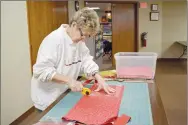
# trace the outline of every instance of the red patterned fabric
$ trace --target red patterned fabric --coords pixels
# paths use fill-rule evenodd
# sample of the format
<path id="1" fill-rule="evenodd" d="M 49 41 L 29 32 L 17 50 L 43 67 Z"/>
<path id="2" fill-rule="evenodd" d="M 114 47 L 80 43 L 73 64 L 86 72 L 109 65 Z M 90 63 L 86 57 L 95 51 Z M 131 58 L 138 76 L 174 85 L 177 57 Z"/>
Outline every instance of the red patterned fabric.
<path id="1" fill-rule="evenodd" d="M 130 117 L 124 114 L 120 117 L 118 117 L 114 124 L 115 125 L 126 125 L 126 123 L 128 123 L 130 119 Z"/>
<path id="2" fill-rule="evenodd" d="M 114 86 L 114 85 L 110 87 L 112 87 L 117 91 L 112 95 L 107 95 L 103 90 L 99 92 L 92 91 L 92 93 L 88 96 L 83 96 L 78 102 L 62 119 L 67 120 L 72 120 L 76 121 L 89 125 L 104 125 L 112 122 L 115 121 L 118 115 L 120 105 L 124 89 L 124 86 Z M 93 85 L 91 89 L 92 90 L 96 89 L 96 85 Z"/>

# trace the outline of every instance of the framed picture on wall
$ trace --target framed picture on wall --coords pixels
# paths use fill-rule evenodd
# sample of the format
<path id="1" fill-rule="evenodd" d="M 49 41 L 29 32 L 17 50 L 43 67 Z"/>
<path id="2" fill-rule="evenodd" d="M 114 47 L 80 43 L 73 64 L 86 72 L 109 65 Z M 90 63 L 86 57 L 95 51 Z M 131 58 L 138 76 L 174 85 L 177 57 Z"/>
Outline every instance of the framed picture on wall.
<path id="1" fill-rule="evenodd" d="M 150 12 L 150 21 L 158 21 L 159 19 L 159 12 Z"/>
<path id="2" fill-rule="evenodd" d="M 151 4 L 151 10 L 154 11 L 158 11 L 158 4 Z"/>

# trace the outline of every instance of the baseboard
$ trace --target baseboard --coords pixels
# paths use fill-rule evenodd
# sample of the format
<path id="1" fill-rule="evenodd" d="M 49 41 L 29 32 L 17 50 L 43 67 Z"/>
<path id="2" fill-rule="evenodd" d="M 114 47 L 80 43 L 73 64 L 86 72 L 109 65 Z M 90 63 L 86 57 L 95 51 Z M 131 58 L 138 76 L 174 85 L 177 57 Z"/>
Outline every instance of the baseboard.
<path id="1" fill-rule="evenodd" d="M 24 120 L 31 114 L 35 111 L 35 107 L 34 106 L 32 107 L 23 114 L 10 124 L 11 125 L 18 125 Z"/>
<path id="2" fill-rule="evenodd" d="M 187 58 L 158 58 L 157 61 L 179 61 L 179 60 L 183 61 L 187 61 Z"/>

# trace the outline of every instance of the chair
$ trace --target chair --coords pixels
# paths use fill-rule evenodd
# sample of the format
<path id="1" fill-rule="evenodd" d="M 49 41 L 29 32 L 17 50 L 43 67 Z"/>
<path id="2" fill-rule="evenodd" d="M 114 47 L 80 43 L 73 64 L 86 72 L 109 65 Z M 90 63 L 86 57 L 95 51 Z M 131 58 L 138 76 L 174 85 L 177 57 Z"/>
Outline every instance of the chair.
<path id="1" fill-rule="evenodd" d="M 109 59 L 111 59 L 112 55 L 112 43 L 106 40 L 104 40 L 103 43 L 103 51 L 104 49 L 103 57 L 107 55 L 109 55 Z"/>

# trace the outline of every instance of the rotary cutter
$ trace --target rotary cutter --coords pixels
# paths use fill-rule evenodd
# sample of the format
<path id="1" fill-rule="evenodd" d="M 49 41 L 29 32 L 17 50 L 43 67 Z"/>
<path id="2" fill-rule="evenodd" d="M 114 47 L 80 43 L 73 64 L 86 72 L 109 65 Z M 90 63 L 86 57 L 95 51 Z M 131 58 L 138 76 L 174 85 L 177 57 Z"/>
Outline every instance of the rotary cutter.
<path id="1" fill-rule="evenodd" d="M 81 92 L 83 95 L 87 95 L 87 96 L 91 94 L 91 89 L 84 87 L 83 88 Z M 90 83 L 92 80 L 87 80 L 83 83 L 83 87 L 84 86 Z M 95 82 L 97 82 L 96 79 Z"/>
<path id="2" fill-rule="evenodd" d="M 81 92 L 83 95 L 90 95 L 91 91 L 89 88 L 86 88 L 84 87 Z"/>

